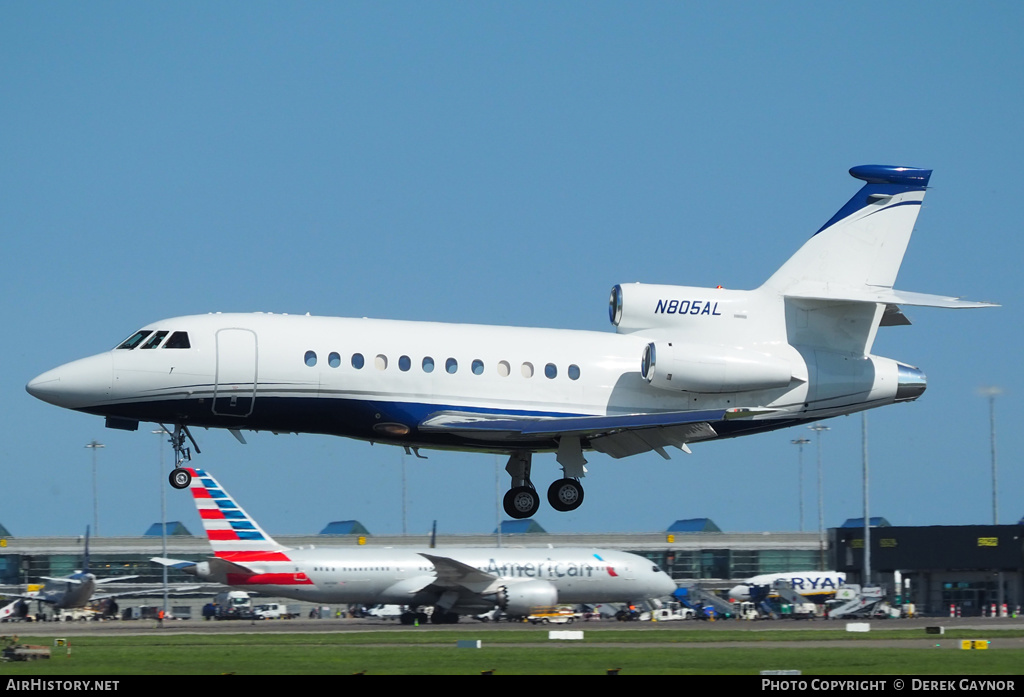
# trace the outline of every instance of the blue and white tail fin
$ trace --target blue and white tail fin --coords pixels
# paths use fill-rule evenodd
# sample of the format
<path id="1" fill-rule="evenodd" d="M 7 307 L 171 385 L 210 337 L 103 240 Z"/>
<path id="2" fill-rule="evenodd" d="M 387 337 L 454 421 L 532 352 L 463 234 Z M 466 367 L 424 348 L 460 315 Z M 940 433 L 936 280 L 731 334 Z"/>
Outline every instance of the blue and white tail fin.
<path id="1" fill-rule="evenodd" d="M 192 478 L 190 488 L 199 514 L 215 556 L 236 559 L 249 558 L 252 553 L 258 556 L 267 552 L 283 551 L 289 549 L 274 540 L 236 503 L 210 474 L 200 469 L 189 468 Z"/>
<path id="2" fill-rule="evenodd" d="M 789 296 L 862 300 L 867 292 L 892 289 L 918 215 L 932 170 L 878 165 L 865 165 L 852 168 L 849 173 L 866 184 L 764 284 Z"/>
<path id="3" fill-rule="evenodd" d="M 790 343 L 865 354 L 870 351 L 877 330 L 888 311 L 888 324 L 907 323 L 896 305 L 909 305 L 954 308 L 988 307 L 994 304 L 964 301 L 959 298 L 901 291 L 893 287 L 926 192 L 932 170 L 882 165 L 864 165 L 850 169 L 850 174 L 866 183 L 837 213 L 763 284 L 760 291 L 780 294 L 787 300 L 787 335 Z"/>

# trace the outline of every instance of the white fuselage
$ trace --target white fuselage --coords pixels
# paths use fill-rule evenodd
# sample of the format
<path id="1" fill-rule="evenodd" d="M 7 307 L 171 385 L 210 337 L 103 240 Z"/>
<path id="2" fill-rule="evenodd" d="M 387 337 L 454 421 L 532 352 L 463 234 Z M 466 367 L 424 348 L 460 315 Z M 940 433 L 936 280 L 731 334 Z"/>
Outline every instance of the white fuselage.
<path id="1" fill-rule="evenodd" d="M 745 601 L 750 599 L 750 590 L 752 586 L 770 586 L 777 581 L 786 581 L 792 590 L 804 596 L 821 596 L 834 594 L 839 587 L 845 583 L 845 574 L 833 571 L 804 571 L 802 572 L 788 572 L 759 575 L 733 587 L 729 591 L 729 597 L 737 601 Z"/>
<path id="2" fill-rule="evenodd" d="M 483 611 L 499 605 L 510 587 L 528 590 L 548 586 L 558 597 L 543 596 L 559 603 L 631 602 L 670 595 L 676 588 L 675 583 L 649 560 L 628 553 L 593 549 L 470 548 L 409 550 L 390 548 L 302 548 L 262 554 L 263 561 L 246 561 L 251 573 L 221 572 L 213 562 L 197 565 L 196 576 L 252 592 L 324 603 L 354 604 L 437 605 L 452 586 L 434 582 L 446 579 L 446 568 L 439 568 L 423 554 L 441 557 L 472 567 L 493 578 L 481 581 L 470 578 L 458 580 L 459 589 L 444 602 L 458 612 Z"/>
<path id="3" fill-rule="evenodd" d="M 725 436 L 770 429 L 893 402 L 899 387 L 896 362 L 846 351 L 832 352 L 789 344 L 784 330 L 761 331 L 785 323 L 786 303 L 766 292 L 676 288 L 699 313 L 667 316 L 665 327 L 621 333 L 268 314 L 213 314 L 165 319 L 142 330 L 187 334 L 189 348 L 120 348 L 64 365 L 37 377 L 27 387 L 32 394 L 51 403 L 109 417 L 108 425 L 145 421 L 238 429 L 324 433 L 411 446 L 502 451 L 556 449 L 554 438 L 499 441 L 481 435 L 422 429 L 419 425 L 432 415 L 447 412 L 512 415 L 534 418 L 644 414 L 718 409 L 759 408 L 764 412 L 748 420 L 714 423 L 714 435 Z M 785 383 L 759 389 L 697 392 L 645 380 L 639 371 L 647 345 L 689 347 L 675 358 L 677 376 L 692 367 L 694 374 L 728 375 L 738 366 L 766 363 Z M 724 354 L 731 365 L 707 365 Z"/>

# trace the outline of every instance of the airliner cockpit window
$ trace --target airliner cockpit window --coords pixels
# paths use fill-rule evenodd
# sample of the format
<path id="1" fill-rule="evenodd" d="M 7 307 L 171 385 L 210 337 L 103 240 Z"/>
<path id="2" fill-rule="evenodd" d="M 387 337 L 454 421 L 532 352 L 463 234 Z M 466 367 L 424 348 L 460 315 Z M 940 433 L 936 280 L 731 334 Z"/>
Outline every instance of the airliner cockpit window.
<path id="1" fill-rule="evenodd" d="M 150 349 L 157 348 L 162 341 L 167 335 L 169 331 L 158 331 L 140 347 L 143 349 Z"/>
<path id="2" fill-rule="evenodd" d="M 187 332 L 178 331 L 173 333 L 163 347 L 163 348 L 186 349 L 190 348 L 190 342 Z"/>
<path id="3" fill-rule="evenodd" d="M 118 349 L 133 349 L 137 346 L 147 337 L 152 333 L 152 330 L 140 330 L 118 346 Z"/>

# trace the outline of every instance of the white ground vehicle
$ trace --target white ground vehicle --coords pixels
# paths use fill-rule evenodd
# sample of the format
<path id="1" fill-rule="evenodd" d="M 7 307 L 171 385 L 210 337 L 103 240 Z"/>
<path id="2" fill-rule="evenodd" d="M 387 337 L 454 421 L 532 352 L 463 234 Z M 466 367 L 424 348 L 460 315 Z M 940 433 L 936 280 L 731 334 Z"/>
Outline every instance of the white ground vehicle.
<path id="1" fill-rule="evenodd" d="M 276 603 L 267 603 L 256 606 L 253 612 L 253 616 L 257 619 L 293 619 L 300 617 L 300 609 L 298 605 L 287 605 Z"/>
<path id="2" fill-rule="evenodd" d="M 695 619 L 695 611 L 689 608 L 679 607 L 677 608 L 663 608 L 656 610 L 653 614 L 652 619 L 659 622 L 663 621 L 686 620 Z"/>
<path id="3" fill-rule="evenodd" d="M 247 592 L 234 590 L 220 593 L 215 596 L 213 601 L 216 606 L 216 613 L 215 617 L 219 620 L 228 619 L 248 619 L 252 617 L 253 607 L 251 599 Z"/>
<path id="4" fill-rule="evenodd" d="M 366 616 L 374 617 L 379 619 L 396 620 L 402 616 L 403 612 L 402 606 L 398 605 L 377 604 L 369 608 L 365 612 Z"/>

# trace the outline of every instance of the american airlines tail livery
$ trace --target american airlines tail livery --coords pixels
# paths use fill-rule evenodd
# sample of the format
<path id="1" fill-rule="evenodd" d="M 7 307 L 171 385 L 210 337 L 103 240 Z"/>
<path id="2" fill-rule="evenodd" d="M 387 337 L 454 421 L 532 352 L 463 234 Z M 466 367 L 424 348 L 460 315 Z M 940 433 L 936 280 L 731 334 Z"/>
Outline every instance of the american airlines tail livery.
<path id="1" fill-rule="evenodd" d="M 107 427 L 135 430 L 141 421 L 173 425 L 172 443 L 178 456 L 170 481 L 178 488 L 189 487 L 190 426 L 226 428 L 243 442 L 241 430 L 331 434 L 404 447 L 467 450 L 507 454 L 511 486 L 503 501 L 512 518 L 532 517 L 541 504 L 531 476 L 533 452 L 554 452 L 562 475 L 547 489 L 548 502 L 558 511 L 575 510 L 582 502 L 587 450 L 620 458 L 653 450 L 667 459 L 669 446 L 688 452 L 691 443 L 763 432 L 918 398 L 926 389 L 926 376 L 918 367 L 870 353 L 879 326 L 909 324 L 899 305 L 974 309 L 992 304 L 897 290 L 894 285 L 932 170 L 867 164 L 849 170 L 864 186 L 758 289 L 738 290 L 631 283 L 613 287 L 608 311 L 615 333 L 258 313 L 190 316 L 161 320 L 140 329 L 112 350 L 60 366 L 29 381 L 27 392 L 48 403 L 106 417 Z"/>
<path id="2" fill-rule="evenodd" d="M 433 607 L 432 622 L 454 623 L 460 614 L 478 614 L 497 608 L 512 616 L 528 615 L 537 608 L 559 604 L 637 602 L 667 596 L 677 589 L 671 578 L 646 558 L 624 552 L 581 548 L 484 548 L 416 549 L 357 547 L 326 547 L 290 548 L 276 542 L 238 505 L 208 472 L 188 467 L 192 494 L 215 556 L 200 563 L 161 558 L 152 560 L 203 579 L 266 595 L 333 604 L 394 604 L 410 608 L 402 617 L 403 624 L 426 618 L 419 608 Z"/>

